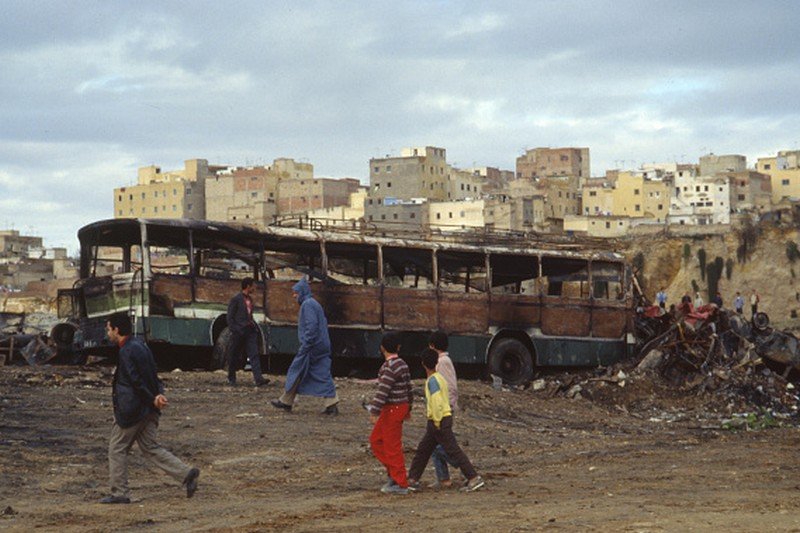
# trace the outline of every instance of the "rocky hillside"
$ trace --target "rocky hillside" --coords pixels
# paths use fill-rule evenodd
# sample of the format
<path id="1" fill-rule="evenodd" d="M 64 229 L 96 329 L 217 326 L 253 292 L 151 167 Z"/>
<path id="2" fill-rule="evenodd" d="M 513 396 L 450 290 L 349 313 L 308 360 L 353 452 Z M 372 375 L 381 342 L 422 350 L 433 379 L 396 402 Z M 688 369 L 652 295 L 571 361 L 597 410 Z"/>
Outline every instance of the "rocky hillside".
<path id="1" fill-rule="evenodd" d="M 622 250 L 635 265 L 643 266 L 640 281 L 647 296 L 653 301 L 660 287 L 665 287 L 668 294 L 668 303 L 677 303 L 686 291 L 692 295 L 697 287 L 705 301 L 709 302 L 709 285 L 713 285 L 715 272 L 719 271 L 718 287 L 726 307 L 732 307 L 737 289 L 746 299 L 745 311 L 749 316 L 749 296 L 754 288 L 760 295 L 759 311 L 767 312 L 773 325 L 780 328 L 800 329 L 800 277 L 800 254 L 796 254 L 800 239 L 800 233 L 796 228 L 780 227 L 763 224 L 759 226 L 746 225 L 737 227 L 723 235 L 682 238 L 659 236 L 650 236 L 629 241 Z"/>

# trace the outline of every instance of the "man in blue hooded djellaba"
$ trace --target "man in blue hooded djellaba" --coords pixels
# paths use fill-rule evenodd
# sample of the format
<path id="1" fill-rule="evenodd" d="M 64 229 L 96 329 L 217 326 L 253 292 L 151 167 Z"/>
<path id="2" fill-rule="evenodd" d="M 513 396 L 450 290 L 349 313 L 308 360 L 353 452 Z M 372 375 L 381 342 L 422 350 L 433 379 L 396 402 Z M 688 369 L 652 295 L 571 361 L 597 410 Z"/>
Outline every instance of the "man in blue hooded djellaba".
<path id="1" fill-rule="evenodd" d="M 298 334 L 300 346 L 287 373 L 284 393 L 279 399 L 270 401 L 275 408 L 291 411 L 296 395 L 307 395 L 325 398 L 325 407 L 321 414 L 337 416 L 339 400 L 331 373 L 331 344 L 328 331 L 328 323 L 322 307 L 312 296 L 308 281 L 304 277 L 293 286 L 293 295 L 300 307 L 298 319 Z"/>

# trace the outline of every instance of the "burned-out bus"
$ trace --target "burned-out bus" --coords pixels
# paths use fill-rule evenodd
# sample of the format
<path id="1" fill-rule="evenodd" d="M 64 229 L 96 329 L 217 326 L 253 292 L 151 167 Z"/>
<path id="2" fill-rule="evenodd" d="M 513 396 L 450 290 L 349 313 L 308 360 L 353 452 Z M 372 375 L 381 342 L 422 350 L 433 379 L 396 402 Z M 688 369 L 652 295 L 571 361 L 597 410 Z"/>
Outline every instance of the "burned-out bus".
<path id="1" fill-rule="evenodd" d="M 228 300 L 240 289 L 242 277 L 254 277 L 257 284 L 254 315 L 261 329 L 261 353 L 293 353 L 298 346 L 296 323 L 298 308 L 291 294 L 291 285 L 304 274 L 310 278 L 312 293 L 326 309 L 335 358 L 380 358 L 378 347 L 383 331 L 402 331 L 406 350 L 420 348 L 431 331 L 439 328 L 449 334 L 451 356 L 455 362 L 485 365 L 489 372 L 514 385 L 530 379 L 536 366 L 605 366 L 630 354 L 634 344 L 631 273 L 622 255 L 605 251 L 589 252 L 544 245 L 468 243 L 379 237 L 354 233 L 314 231 L 277 227 L 263 229 L 204 221 L 137 219 L 114 219 L 94 223 L 80 229 L 80 278 L 72 289 L 59 291 L 60 336 L 85 354 L 110 354 L 103 327 L 109 314 L 122 311 L 130 314 L 136 333 L 154 347 L 189 348 L 197 363 L 220 367 L 226 363 L 226 312 Z"/>

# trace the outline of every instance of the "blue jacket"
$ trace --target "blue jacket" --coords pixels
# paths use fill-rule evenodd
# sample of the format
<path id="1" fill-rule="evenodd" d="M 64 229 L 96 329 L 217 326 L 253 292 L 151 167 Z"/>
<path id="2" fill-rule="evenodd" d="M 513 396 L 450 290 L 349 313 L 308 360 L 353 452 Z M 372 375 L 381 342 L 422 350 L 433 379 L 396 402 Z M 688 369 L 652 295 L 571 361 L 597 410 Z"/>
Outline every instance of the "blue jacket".
<path id="1" fill-rule="evenodd" d="M 163 393 L 163 385 L 157 377 L 156 367 L 153 355 L 149 348 L 141 339 L 130 336 L 120 349 L 119 360 L 114 375 L 112 385 L 112 396 L 115 421 L 122 428 L 132 427 L 150 413 L 161 413 L 153 404 L 156 395 Z"/>
<path id="2" fill-rule="evenodd" d="M 303 394 L 330 398 L 336 395 L 335 387 L 331 375 L 331 344 L 329 336 L 327 319 L 321 305 L 311 295 L 311 289 L 306 279 L 302 279 L 292 288 L 298 295 L 297 301 L 300 305 L 298 320 L 298 336 L 300 347 L 287 373 L 286 391 L 295 389 L 298 394 Z"/>

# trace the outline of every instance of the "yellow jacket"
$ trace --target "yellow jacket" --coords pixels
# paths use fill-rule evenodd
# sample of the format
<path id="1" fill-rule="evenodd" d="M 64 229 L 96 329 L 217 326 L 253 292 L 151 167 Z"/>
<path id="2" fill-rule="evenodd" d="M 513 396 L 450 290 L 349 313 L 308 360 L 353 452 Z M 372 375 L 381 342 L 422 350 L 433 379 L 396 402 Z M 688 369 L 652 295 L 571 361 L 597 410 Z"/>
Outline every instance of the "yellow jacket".
<path id="1" fill-rule="evenodd" d="M 433 421 L 435 426 L 438 428 L 442 419 L 452 414 L 449 400 L 447 382 L 439 372 L 435 372 L 427 378 L 425 389 L 427 418 Z"/>

